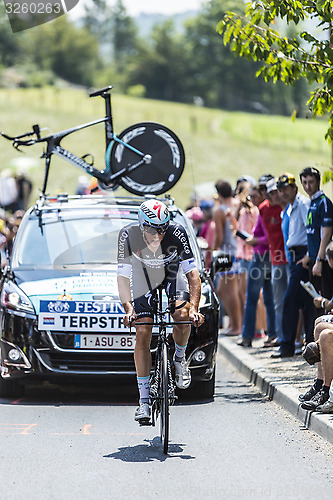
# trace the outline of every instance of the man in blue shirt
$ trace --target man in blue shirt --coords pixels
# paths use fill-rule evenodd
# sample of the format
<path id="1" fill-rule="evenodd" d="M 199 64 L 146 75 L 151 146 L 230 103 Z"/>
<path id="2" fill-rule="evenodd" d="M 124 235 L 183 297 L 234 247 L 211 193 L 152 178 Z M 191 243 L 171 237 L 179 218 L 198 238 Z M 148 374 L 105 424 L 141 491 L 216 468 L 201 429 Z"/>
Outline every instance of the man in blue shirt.
<path id="1" fill-rule="evenodd" d="M 304 268 L 309 269 L 310 273 L 309 278 L 319 293 L 325 297 L 331 297 L 333 294 L 333 274 L 332 270 L 325 259 L 325 250 L 330 241 L 332 236 L 333 216 L 333 205 L 330 199 L 320 189 L 320 173 L 316 168 L 310 167 L 305 167 L 300 174 L 300 179 L 304 190 L 310 198 L 311 201 L 307 217 L 307 241 L 308 251 L 301 261 Z M 317 316 L 324 314 L 323 308 L 317 309 Z"/>
<path id="2" fill-rule="evenodd" d="M 300 308 L 303 312 L 304 327 L 307 343 L 313 340 L 313 334 L 315 314 L 313 302 L 311 297 L 303 288 L 300 284 L 300 280 L 308 281 L 308 270 L 302 266 L 302 260 L 307 252 L 307 236 L 306 229 L 308 212 L 310 204 L 310 200 L 298 192 L 298 188 L 296 184 L 295 177 L 289 173 L 285 173 L 278 178 L 277 186 L 284 203 L 289 204 L 287 211 L 289 216 L 289 234 L 286 244 L 288 248 L 288 259 L 290 276 L 288 286 L 284 298 L 282 329 L 283 331 L 279 350 L 272 354 L 272 358 L 282 358 L 293 356 L 295 351 L 295 340 Z"/>

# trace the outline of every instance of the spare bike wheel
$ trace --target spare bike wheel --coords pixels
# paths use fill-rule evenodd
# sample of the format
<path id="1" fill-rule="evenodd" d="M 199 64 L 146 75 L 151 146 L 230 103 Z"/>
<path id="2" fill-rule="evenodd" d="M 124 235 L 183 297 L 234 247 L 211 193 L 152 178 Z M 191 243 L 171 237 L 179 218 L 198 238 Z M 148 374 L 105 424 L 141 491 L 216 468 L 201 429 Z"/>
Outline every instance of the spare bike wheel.
<path id="1" fill-rule="evenodd" d="M 120 185 L 130 192 L 137 195 L 151 194 L 158 195 L 167 192 L 177 183 L 183 172 L 185 163 L 185 153 L 181 142 L 177 136 L 168 128 L 157 123 L 149 122 L 142 122 L 129 127 L 122 132 L 118 137 L 121 142 L 114 140 L 111 148 L 108 168 L 113 175 L 125 168 L 134 166 L 142 160 L 142 164 L 125 173 L 118 181 Z"/>

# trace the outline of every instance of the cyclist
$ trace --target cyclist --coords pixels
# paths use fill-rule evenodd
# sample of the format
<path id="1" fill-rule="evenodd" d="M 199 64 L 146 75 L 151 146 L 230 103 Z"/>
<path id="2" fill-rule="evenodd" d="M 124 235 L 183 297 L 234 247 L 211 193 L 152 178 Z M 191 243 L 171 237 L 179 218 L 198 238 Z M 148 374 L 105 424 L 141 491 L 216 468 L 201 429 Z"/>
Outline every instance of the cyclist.
<path id="1" fill-rule="evenodd" d="M 155 289 L 162 284 L 169 298 L 173 295 L 176 299 L 176 307 L 185 301 L 185 305 L 173 313 L 174 321 L 190 321 L 199 327 L 204 321 L 204 316 L 197 311 L 201 293 L 201 282 L 186 232 L 183 226 L 170 221 L 170 214 L 166 205 L 155 199 L 144 201 L 140 206 L 138 213 L 138 223 L 131 223 L 120 231 L 118 239 L 118 286 L 120 299 L 125 310 L 123 321 L 125 326 L 135 323 L 136 331 L 136 342 L 134 354 L 139 393 L 139 405 L 135 413 L 135 421 L 150 419 L 149 394 L 149 379 L 151 368 L 151 360 L 150 345 L 153 326 L 139 324 L 143 322 L 152 322 L 154 318 L 152 296 Z M 190 324 L 182 324 L 173 326 L 173 336 L 175 343 L 174 365 L 175 369 L 175 381 L 178 388 L 185 389 L 191 384 L 191 374 L 185 360 L 185 352 L 190 333 Z"/>

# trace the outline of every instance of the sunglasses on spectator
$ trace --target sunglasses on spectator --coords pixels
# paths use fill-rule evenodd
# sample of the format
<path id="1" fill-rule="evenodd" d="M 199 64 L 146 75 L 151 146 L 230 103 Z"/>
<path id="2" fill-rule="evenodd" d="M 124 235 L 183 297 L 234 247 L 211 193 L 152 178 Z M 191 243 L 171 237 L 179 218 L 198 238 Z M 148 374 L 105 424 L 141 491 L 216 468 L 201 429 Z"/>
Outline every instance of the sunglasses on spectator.
<path id="1" fill-rule="evenodd" d="M 144 225 L 144 231 L 152 235 L 154 235 L 157 233 L 160 235 L 164 234 L 166 232 L 167 228 L 165 227 L 160 227 L 154 228 L 148 225 Z"/>

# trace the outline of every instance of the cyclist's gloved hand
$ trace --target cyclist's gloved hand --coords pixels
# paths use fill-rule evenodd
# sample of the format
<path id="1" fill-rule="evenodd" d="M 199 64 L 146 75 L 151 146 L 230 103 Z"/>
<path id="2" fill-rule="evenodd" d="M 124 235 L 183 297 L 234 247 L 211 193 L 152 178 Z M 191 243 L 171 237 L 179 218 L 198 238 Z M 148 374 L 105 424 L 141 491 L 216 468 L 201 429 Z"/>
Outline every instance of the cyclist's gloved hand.
<path id="1" fill-rule="evenodd" d="M 195 327 L 199 327 L 200 326 L 204 323 L 205 319 L 204 315 L 203 315 L 194 309 L 190 308 L 189 314 L 189 318 L 192 323 Z"/>
<path id="2" fill-rule="evenodd" d="M 134 308 L 127 310 L 123 318 L 123 324 L 128 327 L 133 326 L 137 318 L 137 316 L 134 310 Z"/>

